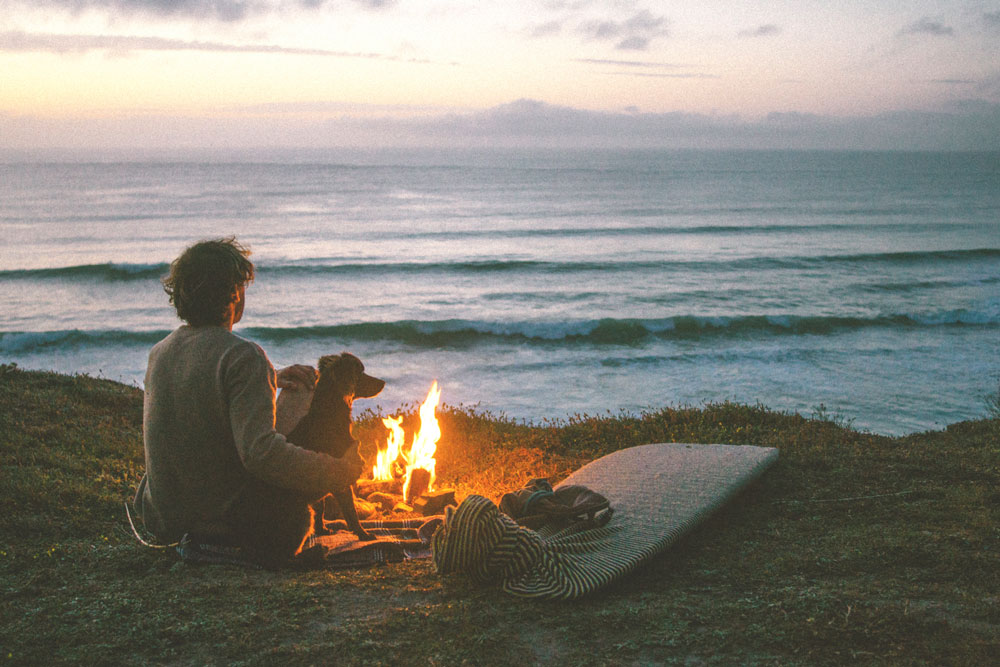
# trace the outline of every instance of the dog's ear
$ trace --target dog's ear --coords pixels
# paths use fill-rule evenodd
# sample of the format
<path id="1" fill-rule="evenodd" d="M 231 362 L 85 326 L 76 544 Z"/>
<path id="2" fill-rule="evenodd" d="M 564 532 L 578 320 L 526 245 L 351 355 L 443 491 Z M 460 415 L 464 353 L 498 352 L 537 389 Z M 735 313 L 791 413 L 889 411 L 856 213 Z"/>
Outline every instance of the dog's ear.
<path id="1" fill-rule="evenodd" d="M 349 359 L 352 367 L 355 373 L 353 380 L 354 394 L 356 398 L 368 398 L 373 397 L 380 393 L 386 383 L 382 380 L 371 376 L 364 372 L 365 368 L 360 359 L 346 352 L 344 352 L 340 357 Z"/>
<path id="2" fill-rule="evenodd" d="M 335 370 L 339 381 L 348 389 L 350 394 L 354 394 L 356 389 L 357 383 L 363 372 L 363 364 L 357 357 L 345 351 L 340 354 Z"/>
<path id="3" fill-rule="evenodd" d="M 321 376 L 326 375 L 333 371 L 336 364 L 340 358 L 340 355 L 325 355 L 320 358 L 318 362 L 318 368 Z"/>
<path id="4" fill-rule="evenodd" d="M 358 358 L 345 352 L 337 355 L 327 355 L 320 358 L 318 362 L 319 374 L 319 382 L 325 386 L 335 387 L 338 394 L 345 396 L 353 396 L 359 379 L 362 374 L 363 366 Z"/>
<path id="5" fill-rule="evenodd" d="M 371 376 L 364 372 L 364 365 L 359 358 L 347 352 L 343 352 L 339 355 L 331 355 L 320 359 L 320 370 L 321 380 L 326 375 L 332 375 L 344 395 L 350 395 L 357 398 L 366 398 L 373 397 L 382 391 L 385 381 Z"/>
<path id="6" fill-rule="evenodd" d="M 320 358 L 318 362 L 319 376 L 317 387 L 323 387 L 341 396 L 353 396 L 356 381 L 355 375 L 351 370 L 352 364 L 349 359 L 345 359 L 345 355 L 327 355 Z"/>
<path id="7" fill-rule="evenodd" d="M 373 397 L 379 393 L 385 385 L 384 381 L 364 373 L 364 365 L 357 357 L 347 352 L 336 355 L 327 355 L 320 358 L 318 364 L 321 384 L 335 384 L 342 395 L 363 398 Z"/>

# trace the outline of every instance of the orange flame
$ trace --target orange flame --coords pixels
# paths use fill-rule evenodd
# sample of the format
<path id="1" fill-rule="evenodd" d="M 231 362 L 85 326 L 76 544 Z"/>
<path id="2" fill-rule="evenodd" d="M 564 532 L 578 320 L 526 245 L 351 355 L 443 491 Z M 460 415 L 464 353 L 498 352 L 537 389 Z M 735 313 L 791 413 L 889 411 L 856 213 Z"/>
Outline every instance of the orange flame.
<path id="1" fill-rule="evenodd" d="M 426 398 L 419 410 L 420 426 L 409 448 L 404 448 L 405 434 L 401 426 L 402 417 L 383 418 L 383 423 L 389 431 L 386 448 L 378 451 L 375 465 L 373 469 L 373 480 L 391 480 L 396 476 L 393 469 L 397 460 L 401 458 L 405 461 L 405 479 L 403 489 L 404 498 L 408 496 L 412 471 L 418 468 L 426 470 L 429 474 L 428 491 L 433 490 L 436 460 L 434 456 L 441 431 L 435 415 L 435 410 L 439 402 L 441 393 L 437 381 L 434 381 Z"/>
<path id="2" fill-rule="evenodd" d="M 402 416 L 382 418 L 383 424 L 389 431 L 386 449 L 379 449 L 376 458 L 376 462 L 373 468 L 373 480 L 390 481 L 395 478 L 394 471 L 395 463 L 403 447 L 405 440 L 405 434 L 401 426 Z"/>

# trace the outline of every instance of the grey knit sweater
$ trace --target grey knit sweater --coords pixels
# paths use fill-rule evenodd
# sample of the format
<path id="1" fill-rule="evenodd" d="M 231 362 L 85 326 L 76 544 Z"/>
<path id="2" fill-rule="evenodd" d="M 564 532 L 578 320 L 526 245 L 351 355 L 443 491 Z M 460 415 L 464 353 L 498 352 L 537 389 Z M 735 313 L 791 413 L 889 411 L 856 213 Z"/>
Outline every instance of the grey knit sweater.
<path id="1" fill-rule="evenodd" d="M 152 348 L 146 372 L 143 427 L 146 471 L 135 498 L 146 528 L 163 541 L 174 541 L 186 533 L 227 534 L 227 516 L 251 475 L 274 485 L 316 497 L 353 483 L 343 461 L 294 446 L 275 430 L 276 372 L 261 348 L 220 326 L 181 326 Z"/>

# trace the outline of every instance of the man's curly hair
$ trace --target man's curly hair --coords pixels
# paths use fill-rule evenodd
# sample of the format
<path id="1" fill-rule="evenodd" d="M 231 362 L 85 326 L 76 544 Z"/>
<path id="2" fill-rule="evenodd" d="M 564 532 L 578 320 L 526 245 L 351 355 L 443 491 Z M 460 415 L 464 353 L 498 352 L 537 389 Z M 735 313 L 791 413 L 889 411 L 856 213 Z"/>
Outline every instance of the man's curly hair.
<path id="1" fill-rule="evenodd" d="M 250 250 L 236 241 L 234 237 L 199 242 L 186 249 L 180 256 L 171 263 L 169 274 L 162 279 L 163 287 L 181 319 L 194 326 L 223 324 L 232 305 L 237 299 L 239 290 L 254 279 L 255 271 L 254 265 L 248 258 Z"/>

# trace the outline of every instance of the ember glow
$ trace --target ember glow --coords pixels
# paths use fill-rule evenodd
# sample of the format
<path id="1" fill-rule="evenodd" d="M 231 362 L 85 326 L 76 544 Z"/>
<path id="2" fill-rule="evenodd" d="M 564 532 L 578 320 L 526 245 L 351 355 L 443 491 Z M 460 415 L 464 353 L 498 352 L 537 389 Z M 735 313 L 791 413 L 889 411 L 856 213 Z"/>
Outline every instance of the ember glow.
<path id="1" fill-rule="evenodd" d="M 379 449 L 373 471 L 373 479 L 389 481 L 404 475 L 403 496 L 408 498 L 411 478 L 413 471 L 419 468 L 425 470 L 429 473 L 428 491 L 433 490 L 436 460 L 434 456 L 441 431 L 435 415 L 435 410 L 439 402 L 441 393 L 436 381 L 434 381 L 426 398 L 419 410 L 420 425 L 409 447 L 405 447 L 405 434 L 401 425 L 402 417 L 389 417 L 382 420 L 388 431 L 386 449 Z"/>

